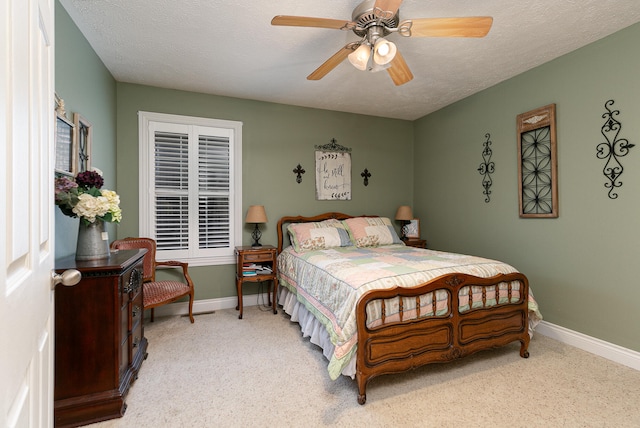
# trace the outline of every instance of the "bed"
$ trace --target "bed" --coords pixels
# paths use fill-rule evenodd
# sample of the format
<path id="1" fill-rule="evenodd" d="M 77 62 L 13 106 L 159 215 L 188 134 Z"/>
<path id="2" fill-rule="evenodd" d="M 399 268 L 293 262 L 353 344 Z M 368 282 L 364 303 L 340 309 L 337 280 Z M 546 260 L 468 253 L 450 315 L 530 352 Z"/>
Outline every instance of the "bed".
<path id="1" fill-rule="evenodd" d="M 322 349 L 328 360 L 328 373 L 333 380 L 343 374 L 356 379 L 358 387 L 358 403 L 365 404 L 367 383 L 376 376 L 407 371 L 430 363 L 452 361 L 480 351 L 520 341 L 520 357 L 529 357 L 528 347 L 533 330 L 541 317 L 525 276 L 509 265 L 493 260 L 406 246 L 398 237 L 389 219 L 375 216 L 353 216 L 336 212 L 313 216 L 284 216 L 278 222 L 278 303 L 293 321 L 300 323 L 303 334 Z"/>

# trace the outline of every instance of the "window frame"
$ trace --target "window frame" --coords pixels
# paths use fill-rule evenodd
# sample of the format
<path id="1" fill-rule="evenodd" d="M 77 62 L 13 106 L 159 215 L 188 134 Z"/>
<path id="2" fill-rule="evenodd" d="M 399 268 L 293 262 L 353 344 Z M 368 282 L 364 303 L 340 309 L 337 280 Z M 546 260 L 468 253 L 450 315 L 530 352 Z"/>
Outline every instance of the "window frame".
<path id="1" fill-rule="evenodd" d="M 230 219 L 229 230 L 229 246 L 217 249 L 157 250 L 156 258 L 160 261 L 173 260 L 177 259 L 187 262 L 192 266 L 222 265 L 235 263 L 235 246 L 240 245 L 242 240 L 242 122 L 144 111 L 138 111 L 139 133 L 139 235 L 155 238 L 155 216 L 154 165 L 154 147 L 155 141 L 151 128 L 157 124 L 161 126 L 189 129 L 190 138 L 196 137 L 197 144 L 198 127 L 217 128 L 223 131 L 229 138 L 230 153 L 229 198 Z M 197 184 L 194 190 L 190 190 L 194 195 L 198 193 Z M 190 242 L 193 231 L 198 229 L 190 228 Z M 192 175 L 190 171 L 189 178 L 191 184 Z M 190 212 L 189 216 L 198 215 Z M 153 219 L 150 221 L 143 221 L 143 219 Z M 190 189 L 195 187 L 190 185 Z"/>

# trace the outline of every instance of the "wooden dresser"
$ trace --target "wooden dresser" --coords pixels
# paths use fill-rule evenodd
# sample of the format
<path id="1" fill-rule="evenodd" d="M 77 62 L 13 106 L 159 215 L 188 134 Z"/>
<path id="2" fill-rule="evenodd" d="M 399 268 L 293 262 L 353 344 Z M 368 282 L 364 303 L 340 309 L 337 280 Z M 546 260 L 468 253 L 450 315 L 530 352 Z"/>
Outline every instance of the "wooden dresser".
<path id="1" fill-rule="evenodd" d="M 82 275 L 81 281 L 75 286 L 56 285 L 55 293 L 55 357 L 54 418 L 56 427 L 73 427 L 123 416 L 126 409 L 125 398 L 146 356 L 147 341 L 143 329 L 142 262 L 146 250 L 123 250 L 111 254 L 109 258 L 97 261 L 78 262 L 72 257 L 56 260 L 56 272 L 61 273 L 68 269 L 78 269 Z"/>

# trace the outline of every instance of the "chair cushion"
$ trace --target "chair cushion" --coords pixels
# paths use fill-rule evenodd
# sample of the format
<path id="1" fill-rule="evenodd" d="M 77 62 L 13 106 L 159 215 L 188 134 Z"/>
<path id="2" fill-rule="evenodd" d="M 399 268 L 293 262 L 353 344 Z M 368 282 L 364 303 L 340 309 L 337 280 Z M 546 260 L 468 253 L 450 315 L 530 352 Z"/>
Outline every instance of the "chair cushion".
<path id="1" fill-rule="evenodd" d="M 173 299 L 176 299 L 185 295 L 189 294 L 190 290 L 189 286 L 185 283 L 177 281 L 157 281 L 155 282 L 148 282 L 143 284 L 144 289 L 143 304 L 144 308 L 149 308 L 160 304 L 167 303 Z"/>

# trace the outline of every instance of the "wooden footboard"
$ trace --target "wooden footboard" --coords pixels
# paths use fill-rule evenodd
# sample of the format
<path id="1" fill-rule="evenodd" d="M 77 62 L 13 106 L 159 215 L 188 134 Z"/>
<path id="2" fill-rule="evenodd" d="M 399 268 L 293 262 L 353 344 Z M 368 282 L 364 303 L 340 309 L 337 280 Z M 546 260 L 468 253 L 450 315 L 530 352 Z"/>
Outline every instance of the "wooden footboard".
<path id="1" fill-rule="evenodd" d="M 530 339 L 528 332 L 528 280 L 522 273 L 501 274 L 491 278 L 481 278 L 463 274 L 445 275 L 414 288 L 397 288 L 369 291 L 361 297 L 357 305 L 357 317 L 358 339 L 356 375 L 359 391 L 358 402 L 363 405 L 366 401 L 366 387 L 369 380 L 379 375 L 405 371 L 436 362 L 446 362 L 461 358 L 476 352 L 502 346 L 515 341 L 521 341 L 520 356 L 526 359 L 529 355 L 527 350 Z M 373 326 L 368 326 L 367 306 L 380 299 L 383 323 Z M 435 297 L 437 292 L 447 294 L 446 308 L 437 310 Z M 471 298 L 464 311 L 459 310 L 461 289 L 463 299 Z M 396 298 L 400 298 L 393 311 L 385 309 Z M 433 308 L 423 309 L 427 298 Z M 502 298 L 493 299 L 496 294 Z M 518 292 L 514 284 L 519 284 Z"/>

